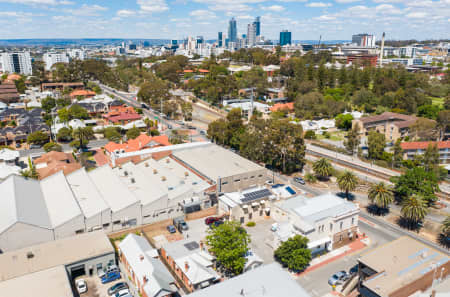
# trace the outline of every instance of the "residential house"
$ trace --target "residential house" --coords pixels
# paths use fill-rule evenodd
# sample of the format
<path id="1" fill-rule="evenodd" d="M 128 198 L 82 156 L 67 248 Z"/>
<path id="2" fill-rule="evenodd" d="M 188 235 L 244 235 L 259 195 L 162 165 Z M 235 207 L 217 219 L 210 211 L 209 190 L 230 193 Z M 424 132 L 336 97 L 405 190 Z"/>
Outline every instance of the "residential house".
<path id="1" fill-rule="evenodd" d="M 439 164 L 450 164 L 450 141 L 429 142 L 426 141 L 422 142 L 402 142 L 401 147 L 403 151 L 403 160 L 413 160 L 419 155 L 423 155 L 429 146 L 437 146 L 439 157 Z"/>
<path id="2" fill-rule="evenodd" d="M 160 254 L 171 270 L 190 292 L 205 288 L 215 283 L 220 281 L 220 277 L 217 272 L 213 269 L 214 263 L 214 257 L 207 252 L 203 244 L 187 239 L 169 243 L 162 246 L 160 250 Z"/>
<path id="3" fill-rule="evenodd" d="M 80 163 L 76 162 L 72 155 L 73 154 L 61 152 L 51 151 L 34 160 L 33 162 L 39 175 L 39 179 L 43 179 L 60 171 L 63 171 L 64 175 L 70 174 L 70 173 L 79 169 L 82 167 Z"/>
<path id="4" fill-rule="evenodd" d="M 110 111 L 106 114 L 102 115 L 105 120 L 107 124 L 119 124 L 123 125 L 133 121 L 140 120 L 142 117 L 137 113 L 135 111 L 133 107 L 121 105 L 111 105 L 110 107 Z"/>
<path id="5" fill-rule="evenodd" d="M 90 98 L 95 96 L 96 94 L 95 92 L 88 90 L 82 90 L 78 89 L 80 90 L 75 90 L 70 93 L 71 100 L 76 99 L 79 97 L 84 98 Z"/>
<path id="6" fill-rule="evenodd" d="M 286 111 L 289 113 L 294 111 L 294 102 L 290 102 L 286 103 L 277 103 L 273 105 L 270 109 L 271 112 L 282 111 Z"/>
<path id="7" fill-rule="evenodd" d="M 173 294 L 177 292 L 176 286 L 174 285 L 175 281 L 173 277 L 165 266 L 158 257 L 158 253 L 156 249 L 152 248 L 145 238 L 132 233 L 130 233 L 122 240 L 118 246 L 119 259 L 123 264 L 131 282 L 135 285 L 140 295 L 144 297 L 163 297 L 174 296 Z"/>
<path id="8" fill-rule="evenodd" d="M 297 234 L 307 237 L 309 240 L 308 246 L 314 254 L 326 250 L 331 250 L 342 246 L 350 242 L 356 238 L 358 229 L 358 217 L 360 209 L 356 204 L 347 201 L 332 194 L 325 194 L 311 198 L 307 198 L 302 196 L 298 196 L 290 199 L 272 204 L 271 216 L 278 222 L 279 227 L 276 233 L 274 246 L 278 246 L 280 243 Z"/>
<path id="9" fill-rule="evenodd" d="M 358 259 L 359 282 L 358 286 L 360 296 L 365 297 L 404 297 L 411 296 L 418 292 L 423 291 L 439 283 L 439 280 L 445 280 L 450 273 L 450 260 L 447 253 L 443 253 L 432 247 L 424 244 L 408 236 L 404 236 L 395 240 L 371 249 L 360 255 Z"/>
<path id="10" fill-rule="evenodd" d="M 61 82 L 55 82 L 51 83 L 42 83 L 41 86 L 41 91 L 48 91 L 59 90 L 61 91 L 65 89 L 70 89 L 77 90 L 84 89 L 84 84 L 81 82 L 65 82 L 67 83 Z"/>
<path id="11" fill-rule="evenodd" d="M 0 85 L 0 102 L 7 103 L 18 102 L 20 98 L 20 96 L 14 83 L 5 83 L 1 84 Z"/>
<path id="12" fill-rule="evenodd" d="M 268 98 L 268 99 L 283 98 L 286 96 L 284 88 L 267 88 L 266 90 L 266 94 Z"/>
<path id="13" fill-rule="evenodd" d="M 237 192 L 228 192 L 219 197 L 219 211 L 224 214 L 228 215 L 233 220 L 239 221 L 242 224 L 251 221 L 259 221 L 270 215 L 269 199 L 274 199 L 275 197 L 271 191 L 264 187 L 256 187 Z"/>
<path id="14" fill-rule="evenodd" d="M 149 136 L 145 134 L 140 134 L 137 138 L 133 139 L 129 139 L 126 143 L 121 143 L 109 142 L 104 146 L 106 155 L 110 158 L 113 153 L 116 157 L 120 158 L 120 155 L 124 153 L 133 152 L 145 149 L 157 147 L 170 145 L 170 143 L 167 135 L 153 136 Z"/>
<path id="15" fill-rule="evenodd" d="M 374 130 L 385 135 L 387 141 L 395 142 L 399 138 L 408 136 L 412 136 L 410 133 L 410 129 L 416 122 L 419 118 L 413 116 L 401 114 L 390 112 L 385 112 L 379 115 L 364 117 L 352 121 L 352 126 L 353 128 L 357 126 L 359 129 L 359 134 L 363 136 L 367 136 L 370 130 Z"/>
<path id="16" fill-rule="evenodd" d="M 4 149 L 0 149 L 0 162 L 3 162 L 7 164 L 12 165 L 16 164 L 20 156 L 19 151 L 14 150 L 6 148 L 2 148 Z"/>

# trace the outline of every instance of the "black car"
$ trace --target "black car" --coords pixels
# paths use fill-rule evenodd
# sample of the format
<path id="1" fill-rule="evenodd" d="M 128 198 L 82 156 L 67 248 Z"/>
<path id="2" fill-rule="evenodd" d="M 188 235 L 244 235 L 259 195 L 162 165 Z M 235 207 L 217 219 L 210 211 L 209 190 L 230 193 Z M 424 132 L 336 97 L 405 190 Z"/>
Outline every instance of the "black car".
<path id="1" fill-rule="evenodd" d="M 118 283 L 117 283 L 108 289 L 108 295 L 113 295 L 121 290 L 128 289 L 128 284 L 124 282 L 120 282 Z"/>

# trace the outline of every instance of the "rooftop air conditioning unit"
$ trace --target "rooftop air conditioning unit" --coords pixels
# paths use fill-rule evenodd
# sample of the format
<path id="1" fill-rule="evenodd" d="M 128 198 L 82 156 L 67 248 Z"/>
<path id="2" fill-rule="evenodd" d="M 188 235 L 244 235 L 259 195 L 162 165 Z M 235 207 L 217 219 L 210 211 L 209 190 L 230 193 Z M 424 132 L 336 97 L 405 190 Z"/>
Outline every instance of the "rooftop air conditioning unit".
<path id="1" fill-rule="evenodd" d="M 135 183 L 135 179 L 133 178 L 131 178 L 131 183 L 135 184 L 133 183 Z"/>
<path id="2" fill-rule="evenodd" d="M 162 181 L 166 181 L 166 177 L 164 176 L 162 176 Z"/>

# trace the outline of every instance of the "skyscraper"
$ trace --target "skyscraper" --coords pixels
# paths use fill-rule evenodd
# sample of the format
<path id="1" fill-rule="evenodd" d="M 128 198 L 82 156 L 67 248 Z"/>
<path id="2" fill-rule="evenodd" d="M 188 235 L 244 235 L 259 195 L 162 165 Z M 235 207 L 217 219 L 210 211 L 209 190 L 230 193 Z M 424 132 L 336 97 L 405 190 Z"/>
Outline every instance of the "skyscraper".
<path id="1" fill-rule="evenodd" d="M 280 32 L 280 46 L 288 45 L 292 44 L 291 34 L 292 33 L 287 30 L 282 30 L 284 31 Z"/>
<path id="2" fill-rule="evenodd" d="M 228 35 L 229 41 L 232 42 L 236 42 L 237 40 L 237 24 L 235 18 L 233 17 L 229 22 Z"/>
<path id="3" fill-rule="evenodd" d="M 255 27 L 256 32 L 256 36 L 260 36 L 261 35 L 260 26 L 261 25 L 260 20 L 260 16 L 259 16 L 257 17 L 256 17 L 254 22 L 253 23 Z"/>
<path id="4" fill-rule="evenodd" d="M 374 35 L 370 35 L 366 33 L 362 34 L 352 35 L 352 43 L 362 47 L 375 47 L 375 37 Z"/>
<path id="5" fill-rule="evenodd" d="M 223 47 L 223 34 L 222 32 L 218 32 L 218 47 Z"/>
<path id="6" fill-rule="evenodd" d="M 256 43 L 256 27 L 257 27 L 255 23 L 250 23 L 252 24 L 248 24 L 247 35 L 247 45 L 250 46 L 250 47 L 255 45 Z"/>

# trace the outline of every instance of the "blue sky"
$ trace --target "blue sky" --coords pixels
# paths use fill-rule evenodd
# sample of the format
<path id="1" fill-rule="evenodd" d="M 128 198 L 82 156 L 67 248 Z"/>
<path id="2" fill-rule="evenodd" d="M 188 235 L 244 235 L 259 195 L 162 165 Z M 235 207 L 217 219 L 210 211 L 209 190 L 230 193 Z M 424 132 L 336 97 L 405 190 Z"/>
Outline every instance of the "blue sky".
<path id="1" fill-rule="evenodd" d="M 373 33 L 378 37 L 385 30 L 388 39 L 403 39 L 450 38 L 450 0 L 259 0 L 95 0 L 87 1 L 65 0 L 0 0 L 0 39 L 25 38 L 181 38 L 191 35 L 201 35 L 207 38 L 216 38 L 218 31 L 227 32 L 228 20 L 233 16 L 237 18 L 239 34 L 245 33 L 246 25 L 257 16 L 261 16 L 261 25 L 262 35 L 269 39 L 278 39 L 280 31 L 284 29 L 291 30 L 294 40 L 318 39 L 321 34 L 325 40 L 342 39 L 349 40 L 354 33 Z"/>

